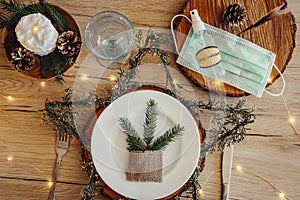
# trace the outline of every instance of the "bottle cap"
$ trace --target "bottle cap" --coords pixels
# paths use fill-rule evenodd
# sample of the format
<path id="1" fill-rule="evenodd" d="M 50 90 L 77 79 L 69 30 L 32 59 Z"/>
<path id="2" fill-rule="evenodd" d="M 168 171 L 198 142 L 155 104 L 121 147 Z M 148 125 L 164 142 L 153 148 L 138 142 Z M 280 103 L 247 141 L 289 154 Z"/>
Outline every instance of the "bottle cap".
<path id="1" fill-rule="evenodd" d="M 198 13 L 197 9 L 195 9 L 191 11 L 190 12 L 192 22 L 192 26 L 195 33 L 200 32 L 205 30 L 205 28 L 204 24 L 201 19 Z"/>

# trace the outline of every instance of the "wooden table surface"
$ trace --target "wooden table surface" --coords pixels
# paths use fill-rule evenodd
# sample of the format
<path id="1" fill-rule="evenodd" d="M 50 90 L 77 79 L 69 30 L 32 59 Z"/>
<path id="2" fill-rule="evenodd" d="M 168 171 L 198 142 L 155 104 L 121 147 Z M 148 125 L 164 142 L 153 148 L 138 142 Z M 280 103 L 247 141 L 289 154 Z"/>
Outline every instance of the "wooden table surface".
<path id="1" fill-rule="evenodd" d="M 62 87 L 51 81 L 37 94 L 41 81 L 27 78 L 12 69 L 3 49 L 3 36 L 1 33 L 0 58 L 0 94 L 12 96 L 13 100 L 0 97 L 0 199 L 47 199 L 50 191 L 49 182 L 53 175 L 56 158 L 55 147 L 56 132 L 50 126 L 41 123 L 41 119 L 45 98 L 57 99 L 63 95 L 63 90 L 68 86 L 72 86 L 80 65 L 88 55 L 87 49 L 83 46 L 77 62 L 65 75 L 66 82 Z M 253 173 L 266 179 L 279 189 L 290 199 L 299 199 L 300 195 L 299 185 L 300 181 L 300 137 L 296 136 L 288 121 L 288 112 L 281 97 L 272 97 L 264 94 L 261 100 L 252 96 L 246 97 L 248 106 L 256 105 L 257 120 L 252 126 L 245 140 L 235 146 L 233 166 L 239 165 L 248 172 Z M 172 16 L 179 13 L 186 0 L 167 0 L 163 1 L 155 0 L 146 1 L 136 0 L 121 0 L 107 1 L 85 0 L 63 1 L 51 0 L 50 3 L 56 4 L 67 10 L 76 20 L 82 34 L 86 23 L 92 15 L 103 10 L 116 10 L 127 16 L 132 22 L 135 27 L 147 27 L 152 26 L 169 28 Z M 80 192 L 84 185 L 88 183 L 88 178 L 80 165 L 80 143 L 75 140 L 71 143 L 70 149 L 63 159 L 58 178 L 57 195 L 57 200 L 80 199 Z M 233 171 L 231 186 L 231 194 L 230 199 L 268 199 L 272 200 L 280 198 L 277 192 L 265 182 L 254 176 Z M 297 31 L 296 46 L 293 56 L 284 73 L 287 85 L 284 95 L 290 113 L 295 119 L 295 129 L 300 130 L 300 103 L 299 99 L 300 67 L 300 56 L 299 35 Z M 221 163 L 221 154 L 217 152 L 207 156 L 206 166 L 200 177 L 204 193 L 201 199 L 220 199 L 221 193 L 221 181 L 220 171 L 216 172 L 204 183 L 211 172 L 220 169 Z M 289 8 L 296 18 L 297 26 L 300 27 L 300 2 L 296 0 L 289 0 Z M 282 81 L 278 80 L 274 85 L 280 87 Z M 228 98 L 228 101 L 234 101 L 238 98 Z M 198 90 L 202 90 L 198 87 L 194 86 Z"/>

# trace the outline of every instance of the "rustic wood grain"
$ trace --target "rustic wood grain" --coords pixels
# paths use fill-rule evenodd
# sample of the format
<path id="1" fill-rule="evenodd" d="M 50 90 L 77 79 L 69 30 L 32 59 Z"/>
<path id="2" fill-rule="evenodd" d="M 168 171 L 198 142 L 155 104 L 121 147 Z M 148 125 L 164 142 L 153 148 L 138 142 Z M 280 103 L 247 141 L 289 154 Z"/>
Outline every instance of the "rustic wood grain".
<path id="1" fill-rule="evenodd" d="M 286 0 L 265 0 L 253 1 L 241 0 L 237 1 L 227 0 L 222 1 L 216 0 L 213 1 L 209 0 L 206 1 L 188 0 L 182 11 L 183 15 L 190 16 L 189 12 L 194 9 L 198 9 L 199 15 L 204 22 L 233 33 L 237 35 L 243 30 L 256 22 L 267 14 L 273 9 L 286 3 Z M 295 45 L 295 37 L 296 29 L 294 16 L 290 13 L 288 13 L 277 17 L 257 27 L 251 29 L 241 34 L 240 37 L 248 40 L 260 46 L 273 52 L 277 55 L 276 58 L 275 63 L 281 72 L 284 71 L 291 58 Z M 226 28 L 222 23 L 222 16 L 227 5 L 233 2 L 237 2 L 243 5 L 247 12 L 247 19 L 243 25 L 233 29 Z M 210 84 L 206 82 L 203 76 L 183 66 L 179 66 L 187 75 L 189 77 L 205 89 L 211 89 L 216 91 L 225 93 L 232 96 L 241 96 L 246 94 L 245 92 L 227 84 L 225 84 L 220 87 L 216 84 Z M 181 48 L 191 26 L 191 24 L 184 19 L 180 19 L 175 29 L 180 34 L 177 40 L 179 48 Z M 270 76 L 270 80 L 275 81 L 280 75 L 274 68 Z"/>
<path id="2" fill-rule="evenodd" d="M 47 181 L 28 180 L 16 179 L 5 178 L 1 178 L 0 184 L 1 190 L 1 199 L 6 200 L 14 199 L 15 200 L 22 200 L 26 199 L 35 200 L 48 199 L 47 196 L 50 192 L 50 188 Z M 60 200 L 67 199 L 81 199 L 80 191 L 84 185 L 79 184 L 75 184 L 63 183 L 57 182 L 57 194 L 56 199 Z M 11 189 L 16 188 L 17 192 Z"/>
<path id="3" fill-rule="evenodd" d="M 23 98 L 10 101 L 0 95 L 0 177 L 1 199 L 47 199 L 50 191 L 47 184 L 54 171 L 55 161 L 55 132 L 50 125 L 40 125 L 40 123 L 44 102 L 47 97 L 51 100 L 58 99 L 63 95 L 63 90 L 68 86 L 72 86 L 79 68 L 88 56 L 87 50 L 84 45 L 76 63 L 66 74 L 66 82 L 64 86 L 59 86 L 51 81 L 47 82 L 45 87 L 36 93 L 40 87 L 40 81 L 29 79 L 13 70 L 5 56 L 5 52 L 2 43 L 0 43 L 0 94 Z M 252 96 L 247 96 L 247 106 L 256 106 L 257 120 L 252 126 L 246 139 L 235 147 L 233 166 L 241 165 L 244 169 L 264 177 L 274 184 L 291 199 L 299 199 L 299 174 L 300 138 L 294 135 L 293 131 L 287 122 L 288 114 L 281 97 L 271 97 L 265 94 L 260 100 Z M 82 1 L 77 0 L 71 1 L 65 1 L 51 0 L 50 3 L 59 5 L 70 13 L 78 23 L 79 28 L 82 34 L 85 24 L 91 16 L 100 11 L 110 9 L 119 11 L 126 15 L 136 27 L 151 26 L 165 27 L 169 28 L 171 19 L 174 15 L 179 13 L 185 4 L 185 0 L 167 0 L 162 2 L 158 0 L 144 1 L 131 0 L 99 1 L 90 0 Z M 79 142 L 73 141 L 70 150 L 63 159 L 58 179 L 57 192 L 57 199 L 67 200 L 80 199 L 80 191 L 84 184 L 88 184 L 88 178 L 81 169 L 79 164 L 81 149 Z M 247 200 L 258 199 L 274 200 L 279 199 L 278 194 L 262 181 L 245 174 L 239 174 L 234 171 L 232 176 L 231 193 L 231 199 L 243 199 Z M 287 87 L 284 95 L 291 114 L 295 119 L 295 127 L 299 132 L 300 107 L 299 96 L 300 68 L 299 70 L 300 60 L 299 32 L 297 32 L 296 47 L 292 58 L 284 72 L 287 83 Z M 201 199 L 210 200 L 221 199 L 221 184 L 220 171 L 214 173 L 204 185 L 206 179 L 213 170 L 220 170 L 221 157 L 219 152 L 207 156 L 204 170 L 199 178 L 205 192 Z M 177 76 L 176 81 L 183 82 L 183 86 L 189 86 L 201 97 L 206 100 L 209 96 L 201 88 L 191 83 L 187 83 L 183 76 Z M 300 26 L 300 2 L 296 0 L 289 0 L 289 7 L 295 18 L 296 25 Z M 276 92 L 281 86 L 280 77 L 269 89 Z M 162 76 L 161 72 L 156 72 L 154 76 L 148 79 L 153 79 Z M 228 102 L 237 102 L 237 98 L 227 97 Z M 8 163 L 7 159 L 10 156 L 14 156 L 13 160 Z M 4 41 L 1 33 L 0 41 Z M 95 199 L 107 199 L 101 197 Z"/>

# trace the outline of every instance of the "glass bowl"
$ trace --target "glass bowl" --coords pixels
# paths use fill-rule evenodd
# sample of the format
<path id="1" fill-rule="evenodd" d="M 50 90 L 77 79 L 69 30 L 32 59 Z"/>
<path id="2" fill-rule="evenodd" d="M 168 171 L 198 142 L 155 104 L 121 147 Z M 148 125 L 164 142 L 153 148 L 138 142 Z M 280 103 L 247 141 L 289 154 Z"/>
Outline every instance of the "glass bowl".
<path id="1" fill-rule="evenodd" d="M 134 29 L 131 23 L 127 17 L 115 11 L 108 10 L 100 12 L 93 16 L 88 22 L 85 28 L 84 35 L 84 41 L 86 46 L 90 53 L 100 60 L 109 61 L 115 61 L 119 60 L 127 55 L 131 50 L 133 46 L 134 42 Z"/>

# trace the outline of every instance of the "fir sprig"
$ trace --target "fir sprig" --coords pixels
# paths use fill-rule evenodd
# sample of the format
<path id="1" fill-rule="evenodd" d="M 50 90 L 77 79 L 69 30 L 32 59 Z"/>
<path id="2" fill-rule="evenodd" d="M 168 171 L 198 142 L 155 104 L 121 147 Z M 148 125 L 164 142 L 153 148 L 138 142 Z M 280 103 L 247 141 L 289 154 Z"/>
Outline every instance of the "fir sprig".
<path id="1" fill-rule="evenodd" d="M 12 0 L 8 1 L 4 0 L 0 0 L 0 8 L 9 13 L 13 13 L 16 12 L 25 7 L 25 5 L 22 1 L 16 0 Z"/>
<path id="2" fill-rule="evenodd" d="M 64 70 L 64 66 L 67 62 L 67 65 L 70 58 L 67 56 L 60 54 L 57 49 L 55 51 L 45 56 L 42 56 L 41 59 L 41 63 L 40 76 L 42 77 L 46 77 L 48 73 L 52 73 L 56 76 L 55 79 L 56 82 L 62 85 L 62 84 L 64 81 L 63 77 L 62 76 Z"/>
<path id="3" fill-rule="evenodd" d="M 10 8 L 6 8 L 6 10 L 8 9 L 12 11 L 6 13 L 7 17 L 7 21 L 3 22 L 5 24 L 0 24 L 1 27 L 6 28 L 9 30 L 12 30 L 18 23 L 22 17 L 33 13 L 40 13 L 45 15 L 45 11 L 44 7 L 39 4 L 33 3 L 32 2 L 27 5 L 23 4 L 19 5 L 15 3 L 13 5 L 12 3 Z"/>
<path id="4" fill-rule="evenodd" d="M 151 143 L 154 137 L 154 133 L 157 126 L 156 127 L 158 111 L 157 104 L 154 99 L 150 99 L 148 103 L 147 102 L 147 107 L 145 115 L 144 130 L 144 141 L 148 147 Z"/>
<path id="5" fill-rule="evenodd" d="M 137 132 L 127 118 L 123 117 L 119 118 L 120 125 L 124 132 L 127 136 L 126 141 L 128 145 L 128 151 L 134 151 L 134 150 L 138 151 L 153 150 L 153 151 L 160 150 L 165 150 L 168 144 L 175 141 L 175 138 L 181 135 L 184 129 L 180 124 L 176 125 L 168 130 L 162 135 L 153 141 L 155 132 L 158 113 L 157 104 L 154 99 L 150 99 L 147 103 L 147 107 L 145 116 L 143 139 L 139 136 Z"/>
<path id="6" fill-rule="evenodd" d="M 9 26 L 8 21 L 9 23 L 10 15 L 8 14 L 3 14 L 1 15 L 0 16 L 0 30 L 2 30 Z"/>
<path id="7" fill-rule="evenodd" d="M 128 119 L 128 118 L 121 117 L 120 119 L 119 117 L 119 123 L 122 129 L 123 129 L 123 133 L 125 133 L 127 137 L 126 140 L 126 141 L 128 145 L 127 149 L 130 151 L 136 150 L 140 151 L 144 151 L 145 149 L 145 145 L 143 141 L 139 136 L 137 132 L 132 125 Z"/>
<path id="8" fill-rule="evenodd" d="M 166 131 L 165 133 L 156 139 L 153 143 L 151 147 L 151 150 L 165 150 L 165 149 L 169 143 L 174 142 L 177 137 L 182 135 L 183 130 L 184 132 L 184 127 L 183 127 L 179 124 L 175 126 Z"/>
<path id="9" fill-rule="evenodd" d="M 45 102 L 45 109 L 43 115 L 43 121 L 54 126 L 54 129 L 58 132 L 64 134 L 68 134 L 80 139 L 79 133 L 76 126 L 74 116 L 76 116 L 80 111 L 90 109 L 89 106 L 93 103 L 97 104 L 98 108 L 106 106 L 110 103 L 109 99 L 105 97 L 99 98 L 93 93 L 87 93 L 84 97 L 78 98 L 72 97 L 73 91 L 68 87 L 65 91 L 65 96 L 59 101 L 49 101 L 48 98 Z"/>
<path id="10" fill-rule="evenodd" d="M 60 26 L 63 30 L 67 30 L 68 29 L 68 25 L 66 21 L 64 20 L 63 16 L 59 13 L 57 9 L 48 3 L 43 1 L 44 2 L 40 2 L 41 5 L 42 3 L 45 7 L 46 12 L 46 16 L 49 16 L 52 21 Z"/>
<path id="11" fill-rule="evenodd" d="M 8 28 L 6 29 L 11 30 L 15 27 L 22 17 L 31 14 L 36 13 L 40 13 L 46 16 L 50 19 L 53 24 L 57 24 L 59 26 L 64 30 L 68 30 L 68 25 L 61 14 L 58 11 L 55 7 L 44 1 L 40 1 L 39 3 L 30 2 L 30 3 L 26 5 L 26 4 L 18 0 L 12 0 L 8 1 L 4 0 L 0 0 L 0 8 L 6 12 L 6 13 L 0 15 L 0 29 Z"/>

